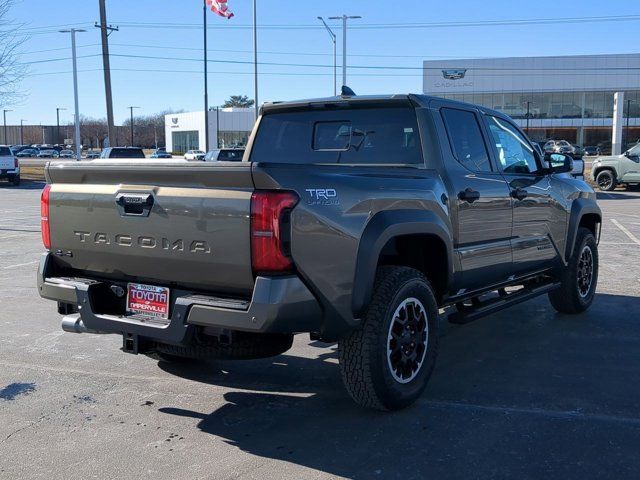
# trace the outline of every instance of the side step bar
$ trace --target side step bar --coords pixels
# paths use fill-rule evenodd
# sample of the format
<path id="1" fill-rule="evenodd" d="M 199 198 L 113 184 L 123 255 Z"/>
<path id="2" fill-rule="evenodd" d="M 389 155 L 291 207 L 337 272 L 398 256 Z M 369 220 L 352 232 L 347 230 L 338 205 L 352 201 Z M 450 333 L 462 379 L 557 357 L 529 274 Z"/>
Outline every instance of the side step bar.
<path id="1" fill-rule="evenodd" d="M 494 297 L 484 301 L 474 300 L 472 306 L 462 308 L 448 316 L 448 322 L 456 324 L 464 324 L 469 323 L 477 319 L 494 313 L 530 299 L 554 290 L 560 287 L 560 283 L 549 283 L 531 287 L 525 287 L 513 293 L 508 293 L 503 289 L 499 289 L 499 297 Z"/>

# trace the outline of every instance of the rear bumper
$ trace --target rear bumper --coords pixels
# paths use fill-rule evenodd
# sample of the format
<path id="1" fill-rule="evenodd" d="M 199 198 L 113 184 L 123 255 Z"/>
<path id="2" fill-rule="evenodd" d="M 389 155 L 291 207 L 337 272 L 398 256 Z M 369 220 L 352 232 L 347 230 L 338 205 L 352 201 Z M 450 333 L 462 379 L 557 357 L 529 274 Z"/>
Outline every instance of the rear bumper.
<path id="1" fill-rule="evenodd" d="M 123 286 L 121 282 L 85 278 L 54 276 L 51 254 L 46 252 L 41 258 L 38 274 L 38 290 L 41 297 L 77 306 L 82 321 L 88 329 L 108 333 L 127 334 L 174 344 L 183 344 L 188 342 L 197 326 L 260 333 L 294 333 L 319 331 L 322 318 L 322 311 L 317 300 L 297 276 L 275 277 L 257 277 L 251 300 L 239 300 L 199 294 L 185 290 L 173 289 L 171 295 L 171 317 L 167 325 L 145 322 L 123 315 L 105 314 L 97 311 L 96 306 L 118 301 L 109 287 L 114 284 Z"/>
<path id="2" fill-rule="evenodd" d="M 20 168 L 15 168 L 17 169 L 0 169 L 0 178 L 7 178 L 11 176 L 12 177 L 16 176 L 20 174 Z"/>

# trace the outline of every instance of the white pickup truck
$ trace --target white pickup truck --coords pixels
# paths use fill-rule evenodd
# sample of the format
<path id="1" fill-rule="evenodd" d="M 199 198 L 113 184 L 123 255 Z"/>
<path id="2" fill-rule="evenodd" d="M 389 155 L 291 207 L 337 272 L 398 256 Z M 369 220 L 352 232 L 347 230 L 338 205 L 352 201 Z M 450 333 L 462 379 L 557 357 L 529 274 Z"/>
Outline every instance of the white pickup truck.
<path id="1" fill-rule="evenodd" d="M 0 146 L 0 179 L 6 179 L 14 185 L 16 186 L 20 184 L 20 171 L 18 159 L 13 154 L 8 146 Z"/>

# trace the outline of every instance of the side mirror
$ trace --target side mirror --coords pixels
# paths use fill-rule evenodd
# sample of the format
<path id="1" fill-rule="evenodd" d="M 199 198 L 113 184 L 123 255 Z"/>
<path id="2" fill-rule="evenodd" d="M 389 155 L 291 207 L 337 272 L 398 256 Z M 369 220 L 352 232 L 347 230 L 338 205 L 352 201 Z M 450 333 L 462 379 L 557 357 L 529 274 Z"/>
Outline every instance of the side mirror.
<path id="1" fill-rule="evenodd" d="M 549 166 L 549 172 L 553 174 L 554 173 L 565 173 L 573 171 L 573 158 L 567 155 L 555 153 L 545 155 L 545 159 Z"/>

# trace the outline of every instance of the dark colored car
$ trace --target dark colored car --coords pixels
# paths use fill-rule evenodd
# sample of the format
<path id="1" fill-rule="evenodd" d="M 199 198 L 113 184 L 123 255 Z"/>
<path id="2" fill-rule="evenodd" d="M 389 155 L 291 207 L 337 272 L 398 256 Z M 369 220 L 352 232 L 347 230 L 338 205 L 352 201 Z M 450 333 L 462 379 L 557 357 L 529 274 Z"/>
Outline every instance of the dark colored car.
<path id="1" fill-rule="evenodd" d="M 161 158 L 170 159 L 174 157 L 163 149 L 158 149 L 152 153 L 150 157 L 151 158 Z"/>
<path id="2" fill-rule="evenodd" d="M 416 400 L 425 388 L 436 362 L 440 310 L 453 323 L 464 324 L 544 293 L 557 311 L 572 315 L 587 310 L 593 301 L 598 277 L 598 241 L 602 216 L 592 187 L 568 175 L 573 159 L 557 152 L 541 157 L 516 123 L 502 113 L 482 107 L 424 95 L 344 96 L 264 105 L 242 162 L 173 162 L 162 166 L 149 161 L 49 163 L 42 201 L 43 240 L 46 248 L 38 272 L 39 295 L 57 302 L 64 331 L 122 335 L 124 352 L 159 356 L 167 361 L 208 358 L 245 359 L 279 355 L 291 347 L 294 334 L 307 333 L 313 339 L 338 343 L 339 368 L 347 391 L 362 406 L 385 410 L 404 408 Z"/>
<path id="3" fill-rule="evenodd" d="M 76 153 L 75 152 L 71 150 L 65 149 L 66 150 L 61 150 L 59 153 L 59 158 L 64 158 L 71 159 L 76 157 Z"/>
<path id="4" fill-rule="evenodd" d="M 15 155 L 19 158 L 34 158 L 38 156 L 39 152 L 39 150 L 32 148 L 27 148 L 22 150 L 18 153 Z"/>
<path id="5" fill-rule="evenodd" d="M 56 150 L 52 149 L 40 149 L 38 155 L 37 153 L 37 158 L 59 158 L 59 154 Z"/>
<path id="6" fill-rule="evenodd" d="M 102 150 L 99 159 L 110 159 L 114 158 L 123 159 L 141 159 L 146 158 L 143 149 L 138 147 L 110 147 Z"/>
<path id="7" fill-rule="evenodd" d="M 584 156 L 597 156 L 602 154 L 601 149 L 597 146 L 587 146 L 585 147 L 584 148 Z"/>

